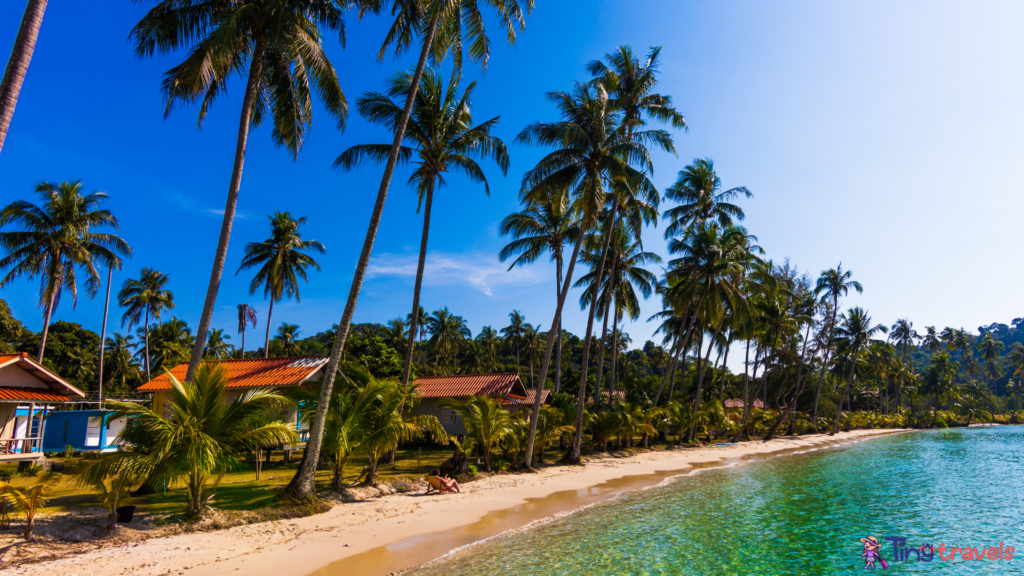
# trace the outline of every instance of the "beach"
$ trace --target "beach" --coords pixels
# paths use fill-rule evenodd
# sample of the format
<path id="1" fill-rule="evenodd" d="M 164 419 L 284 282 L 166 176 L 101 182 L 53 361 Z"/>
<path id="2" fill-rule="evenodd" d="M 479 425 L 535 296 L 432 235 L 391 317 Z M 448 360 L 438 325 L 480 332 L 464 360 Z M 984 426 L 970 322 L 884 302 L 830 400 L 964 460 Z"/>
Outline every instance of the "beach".
<path id="1" fill-rule="evenodd" d="M 345 559 L 345 574 L 386 574 L 413 567 L 440 556 L 457 547 L 616 496 L 623 491 L 635 490 L 699 468 L 776 454 L 825 448 L 897 431 L 893 430 L 856 430 L 831 437 L 823 434 L 777 439 L 767 443 L 757 441 L 728 446 L 645 452 L 634 456 L 590 458 L 583 466 L 550 466 L 534 474 L 497 475 L 464 484 L 463 494 L 431 495 L 416 492 L 336 505 L 330 512 L 310 517 L 243 526 L 212 532 L 184 534 L 102 549 L 62 559 L 1 570 L 0 574 L 33 576 L 70 575 L 211 575 L 238 572 L 247 576 L 290 574 L 337 573 L 329 565 Z"/>

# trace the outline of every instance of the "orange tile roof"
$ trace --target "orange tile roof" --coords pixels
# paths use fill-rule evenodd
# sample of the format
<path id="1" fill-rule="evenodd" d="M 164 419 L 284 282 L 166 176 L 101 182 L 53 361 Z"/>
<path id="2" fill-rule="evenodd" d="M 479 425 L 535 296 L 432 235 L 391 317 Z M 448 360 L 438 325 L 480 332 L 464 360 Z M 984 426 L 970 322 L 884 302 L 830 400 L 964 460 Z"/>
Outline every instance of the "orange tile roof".
<path id="1" fill-rule="evenodd" d="M 50 389 L 0 387 L 0 390 L 29 390 L 41 395 L 46 396 L 45 401 L 61 402 L 75 399 L 75 397 L 84 398 L 85 393 L 39 363 L 29 357 L 27 353 L 0 354 L 0 369 L 9 365 L 15 365 L 27 372 L 37 380 L 48 385 Z M 15 400 L 24 399 L 20 396 L 0 396 L 0 399 Z M 33 400 L 37 398 L 23 398 Z M 8 394 L 15 394 L 13 391 Z"/>
<path id="2" fill-rule="evenodd" d="M 75 400 L 76 398 L 60 394 L 53 391 L 39 388 L 24 388 L 0 387 L 0 401 L 48 402 L 61 403 Z"/>
<path id="3" fill-rule="evenodd" d="M 513 393 L 526 397 L 526 391 L 518 375 L 514 373 L 501 373 L 499 374 L 486 374 L 426 377 L 414 381 L 419 388 L 419 395 L 424 399 L 475 396 L 492 396 L 503 397 Z"/>
<path id="4" fill-rule="evenodd" d="M 226 386 L 230 388 L 258 388 L 297 385 L 303 383 L 323 368 L 328 361 L 328 357 L 288 357 L 282 358 L 231 360 L 221 360 L 218 365 L 227 369 L 228 382 Z M 138 388 L 140 392 L 152 392 L 171 389 L 170 381 L 165 373 L 155 378 Z M 187 362 L 169 370 L 179 381 L 184 380 L 187 369 Z"/>

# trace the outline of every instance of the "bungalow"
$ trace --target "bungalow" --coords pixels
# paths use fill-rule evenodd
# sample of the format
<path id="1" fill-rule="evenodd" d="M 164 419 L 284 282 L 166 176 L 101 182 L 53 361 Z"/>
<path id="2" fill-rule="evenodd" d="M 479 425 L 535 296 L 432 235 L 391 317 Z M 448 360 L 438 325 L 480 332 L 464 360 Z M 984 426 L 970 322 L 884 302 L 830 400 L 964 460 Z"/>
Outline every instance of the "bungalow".
<path id="1" fill-rule="evenodd" d="M 85 393 L 29 357 L 26 353 L 16 354 L 0 354 L 0 461 L 44 460 L 41 443 L 47 416 L 58 404 L 73 403 L 85 398 Z"/>
<path id="2" fill-rule="evenodd" d="M 432 415 L 437 417 L 449 435 L 465 435 L 467 431 L 461 417 L 453 411 L 439 408 L 436 402 L 445 398 L 463 400 L 471 396 L 488 396 L 502 403 L 518 403 L 535 397 L 529 394 L 536 391 L 526 389 L 517 373 L 500 373 L 498 374 L 486 374 L 428 377 L 422 378 L 415 381 L 421 401 L 412 410 L 413 415 Z"/>
<path id="3" fill-rule="evenodd" d="M 733 409 L 745 409 L 745 403 L 739 399 L 733 398 L 731 399 L 726 399 L 724 403 L 724 408 L 728 410 Z M 754 399 L 756 400 L 752 403 L 752 407 L 758 409 L 764 409 L 765 407 L 764 403 L 758 399 Z"/>
<path id="4" fill-rule="evenodd" d="M 232 402 L 245 392 L 255 389 L 292 387 L 322 379 L 324 368 L 328 362 L 328 357 L 286 357 L 231 360 L 220 360 L 218 365 L 227 369 L 226 402 Z M 139 392 L 153 394 L 153 412 L 168 414 L 167 400 L 171 385 L 166 372 L 138 388 Z M 297 406 L 290 406 L 283 415 L 285 422 L 299 427 Z M 184 380 L 187 369 L 187 362 L 170 370 L 171 374 L 180 381 Z"/>

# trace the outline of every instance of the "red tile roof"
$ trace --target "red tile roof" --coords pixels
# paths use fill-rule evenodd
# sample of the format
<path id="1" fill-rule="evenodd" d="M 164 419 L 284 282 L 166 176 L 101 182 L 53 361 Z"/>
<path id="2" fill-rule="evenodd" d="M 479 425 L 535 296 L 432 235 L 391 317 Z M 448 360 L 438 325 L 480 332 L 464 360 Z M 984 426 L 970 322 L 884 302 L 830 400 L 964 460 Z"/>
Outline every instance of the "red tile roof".
<path id="1" fill-rule="evenodd" d="M 57 393 L 51 390 L 40 388 L 22 388 L 0 387 L 0 401 L 48 402 L 61 403 L 75 400 L 75 398 Z"/>
<path id="2" fill-rule="evenodd" d="M 290 357 L 279 358 L 232 360 L 221 360 L 218 365 L 227 369 L 228 382 L 226 386 L 230 388 L 259 388 L 297 385 L 303 383 L 322 369 L 328 361 L 328 357 Z M 152 392 L 171 389 L 170 381 L 165 373 L 139 387 L 140 392 Z M 184 380 L 187 369 L 187 362 L 169 370 L 180 381 Z"/>
<path id="3" fill-rule="evenodd" d="M 49 402 L 63 402 L 85 397 L 85 393 L 31 358 L 25 353 L 18 354 L 0 354 L 0 370 L 9 365 L 14 365 L 27 372 L 37 380 L 48 385 L 48 389 L 38 388 L 22 388 L 0 387 L 0 391 L 9 391 L 4 395 L 0 395 L 0 399 L 7 400 L 43 400 Z M 28 395 L 42 395 L 39 397 L 28 397 L 26 390 L 32 393 Z"/>
<path id="4" fill-rule="evenodd" d="M 414 382 L 419 388 L 419 395 L 425 399 L 476 396 L 504 397 L 513 393 L 522 397 L 526 397 L 527 393 L 517 373 L 503 373 L 501 374 L 486 374 L 428 377 L 418 379 Z"/>

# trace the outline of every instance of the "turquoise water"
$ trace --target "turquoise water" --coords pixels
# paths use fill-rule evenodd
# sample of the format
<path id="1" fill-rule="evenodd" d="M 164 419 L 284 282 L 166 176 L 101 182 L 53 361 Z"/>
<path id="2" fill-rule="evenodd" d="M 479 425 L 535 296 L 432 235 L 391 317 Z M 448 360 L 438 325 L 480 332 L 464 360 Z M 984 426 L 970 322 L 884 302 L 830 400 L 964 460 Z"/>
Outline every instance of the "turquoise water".
<path id="1" fill-rule="evenodd" d="M 1024 572 L 1024 427 L 1009 426 L 966 430 L 924 431 L 872 439 L 837 449 L 772 458 L 729 468 L 709 470 L 581 511 L 530 531 L 484 543 L 412 574 L 450 576 L 496 574 L 624 574 L 743 575 L 865 573 L 861 538 L 873 536 L 881 540 L 881 557 L 889 563 L 888 574 L 1008 574 Z M 915 549 L 922 544 L 951 547 L 999 547 L 1000 541 L 1021 551 L 1011 560 L 963 560 L 959 552 L 955 560 L 941 561 L 937 550 L 932 561 L 895 561 L 892 544 L 883 538 L 901 536 Z"/>

